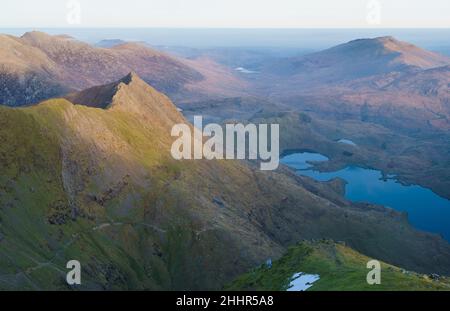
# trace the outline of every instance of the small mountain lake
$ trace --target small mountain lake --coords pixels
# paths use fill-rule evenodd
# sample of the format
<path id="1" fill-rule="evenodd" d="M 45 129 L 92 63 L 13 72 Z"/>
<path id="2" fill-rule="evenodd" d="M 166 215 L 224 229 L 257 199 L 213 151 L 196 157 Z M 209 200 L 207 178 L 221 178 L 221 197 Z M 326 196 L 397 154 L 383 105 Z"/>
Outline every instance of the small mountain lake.
<path id="1" fill-rule="evenodd" d="M 258 72 L 244 68 L 245 67 L 238 67 L 234 69 L 236 70 L 234 71 L 237 71 L 244 74 L 254 74 L 258 73 Z"/>
<path id="2" fill-rule="evenodd" d="M 416 185 L 405 186 L 395 180 L 395 176 L 388 176 L 388 180 L 384 180 L 381 171 L 350 166 L 336 172 L 322 172 L 312 169 L 311 162 L 329 161 L 327 157 L 317 153 L 300 152 L 287 155 L 280 158 L 282 163 L 296 170 L 298 174 L 310 177 L 319 181 L 327 181 L 337 178 L 343 179 L 347 182 L 345 194 L 346 198 L 355 202 L 366 202 L 389 207 L 398 211 L 407 212 L 411 223 L 417 228 L 422 230 L 440 234 L 450 242 L 450 201 L 437 195 L 429 189 Z"/>

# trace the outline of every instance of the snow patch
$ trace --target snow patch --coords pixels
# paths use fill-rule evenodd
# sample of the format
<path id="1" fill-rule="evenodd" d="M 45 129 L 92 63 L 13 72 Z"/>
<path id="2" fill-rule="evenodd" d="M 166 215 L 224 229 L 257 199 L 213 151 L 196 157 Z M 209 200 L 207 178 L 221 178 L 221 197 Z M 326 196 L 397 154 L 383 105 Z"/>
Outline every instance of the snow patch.
<path id="1" fill-rule="evenodd" d="M 319 280 L 320 276 L 319 275 L 307 274 L 306 274 L 302 272 L 298 272 L 300 273 L 296 273 L 292 276 L 291 281 L 287 290 L 288 291 L 304 291 L 308 289 L 313 286 L 313 283 Z"/>
<path id="2" fill-rule="evenodd" d="M 346 145 L 356 146 L 356 142 L 355 144 L 353 141 L 346 139 L 341 139 L 337 142 L 339 143 L 348 144 Z"/>

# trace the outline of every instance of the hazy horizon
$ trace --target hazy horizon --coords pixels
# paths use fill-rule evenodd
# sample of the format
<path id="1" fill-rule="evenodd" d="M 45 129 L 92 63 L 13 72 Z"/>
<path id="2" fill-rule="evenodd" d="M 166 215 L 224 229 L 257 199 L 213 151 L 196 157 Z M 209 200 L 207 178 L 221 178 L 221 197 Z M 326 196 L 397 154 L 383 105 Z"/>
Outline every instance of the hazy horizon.
<path id="1" fill-rule="evenodd" d="M 19 36 L 26 32 L 35 30 L 53 34 L 67 34 L 79 40 L 94 44 L 102 40 L 117 39 L 128 41 L 142 41 L 155 46 L 177 46 L 197 48 L 226 47 L 253 48 L 263 48 L 322 49 L 360 38 L 370 38 L 384 36 L 392 36 L 399 40 L 406 41 L 428 49 L 447 52 L 450 50 L 450 43 L 448 39 L 450 35 L 450 29 L 328 29 L 317 28 L 311 29 L 242 29 L 218 28 L 111 28 L 42 28 L 24 27 L 22 28 L 0 28 L 0 33 L 9 34 Z"/>

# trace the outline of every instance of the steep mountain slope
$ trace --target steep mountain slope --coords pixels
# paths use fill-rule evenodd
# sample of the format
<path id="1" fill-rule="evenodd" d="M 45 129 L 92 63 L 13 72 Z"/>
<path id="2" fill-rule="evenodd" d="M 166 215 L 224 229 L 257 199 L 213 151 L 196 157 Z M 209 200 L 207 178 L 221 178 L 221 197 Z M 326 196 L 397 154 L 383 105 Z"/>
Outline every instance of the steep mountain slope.
<path id="1" fill-rule="evenodd" d="M 165 54 L 136 43 L 127 43 L 115 46 L 110 49 L 96 48 L 88 44 L 66 37 L 52 36 L 39 32 L 27 32 L 19 39 L 27 44 L 40 50 L 59 67 L 63 74 L 62 78 L 65 83 L 79 89 L 115 80 L 125 75 L 132 70 L 136 70 L 143 78 L 152 83 L 162 90 L 167 91 L 180 86 L 188 80 L 203 78 L 200 74 L 193 69 L 184 65 L 175 59 Z"/>
<path id="2" fill-rule="evenodd" d="M 141 43 L 123 43 L 107 48 L 95 47 L 67 36 L 53 36 L 40 32 L 33 31 L 26 33 L 20 38 L 9 36 L 0 36 L 0 82 L 8 83 L 8 90 L 0 89 L 0 102 L 11 106 L 28 104 L 57 95 L 62 95 L 70 90 L 79 90 L 101 84 L 110 83 L 119 79 L 131 71 L 137 72 L 147 83 L 151 83 L 158 89 L 174 96 L 182 93 L 184 97 L 191 96 L 213 96 L 217 94 L 221 95 L 231 90 L 238 91 L 243 89 L 238 78 L 234 77 L 232 71 L 210 61 L 202 60 L 183 60 L 155 50 Z M 19 97 L 25 91 L 29 92 L 30 87 L 37 94 L 33 96 Z M 22 78 L 26 76 L 37 77 L 38 83 L 34 83 Z M 51 91 L 46 90 L 47 84 Z M 11 74 L 15 79 L 10 78 Z"/>
<path id="3" fill-rule="evenodd" d="M 57 78 L 60 73 L 55 63 L 50 60 L 47 55 L 38 49 L 23 43 L 19 38 L 0 34 L 0 104 L 5 104 L 11 106 L 15 106 L 38 101 L 68 92 L 70 87 L 63 86 L 59 83 Z"/>
<path id="4" fill-rule="evenodd" d="M 440 237 L 417 231 L 409 225 L 405 216 L 386 208 L 347 202 L 331 185 L 314 182 L 285 169 L 273 172 L 262 172 L 245 163 L 237 161 L 174 161 L 169 152 L 173 138 L 169 135 L 173 124 L 186 122 L 167 97 L 148 85 L 135 74 L 130 74 L 116 83 L 71 95 L 73 101 L 95 99 L 94 104 L 75 105 L 65 99 L 53 99 L 32 107 L 14 108 L 0 107 L 0 265 L 0 289 L 68 289 L 65 278 L 67 260 L 78 259 L 82 266 L 82 289 L 218 289 L 238 275 L 259 264 L 269 257 L 277 258 L 285 251 L 286 247 L 303 239 L 328 238 L 345 241 L 363 253 L 415 271 L 450 274 L 450 245 Z"/>
<path id="5" fill-rule="evenodd" d="M 430 276 L 412 272 L 381 262 L 381 284 L 375 285 L 369 285 L 365 280 L 370 270 L 365 267 L 372 259 L 353 250 L 343 243 L 336 243 L 332 241 L 314 241 L 312 242 L 303 242 L 290 248 L 286 254 L 279 260 L 273 263 L 272 268 L 261 266 L 243 275 L 226 287 L 231 290 L 287 290 L 294 274 L 301 272 L 308 274 L 319 275 L 320 279 L 314 283 L 308 290 L 317 291 L 359 291 L 363 290 L 370 291 L 424 291 L 437 290 L 450 291 L 450 279 L 434 275 Z"/>

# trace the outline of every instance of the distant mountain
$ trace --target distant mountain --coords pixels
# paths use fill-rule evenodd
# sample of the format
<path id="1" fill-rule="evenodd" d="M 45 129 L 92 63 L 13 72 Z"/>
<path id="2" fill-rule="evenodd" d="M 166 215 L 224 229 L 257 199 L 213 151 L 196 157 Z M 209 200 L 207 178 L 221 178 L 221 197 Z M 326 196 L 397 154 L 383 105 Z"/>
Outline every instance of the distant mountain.
<path id="1" fill-rule="evenodd" d="M 300 81 L 308 84 L 321 83 L 327 84 L 332 83 L 337 84 L 341 84 L 347 81 L 365 77 L 396 72 L 414 71 L 418 69 L 426 69 L 444 66 L 450 64 L 450 58 L 433 52 L 427 51 L 408 43 L 399 41 L 391 37 L 381 37 L 373 39 L 359 39 L 319 52 L 299 57 L 289 58 L 269 65 L 265 70 L 277 74 L 296 76 Z"/>
<path id="2" fill-rule="evenodd" d="M 348 202 L 336 190 L 335 186 L 301 177 L 284 168 L 274 172 L 263 172 L 242 161 L 174 161 L 170 155 L 171 141 L 170 130 L 174 124 L 186 122 L 169 98 L 144 82 L 137 74 L 132 73 L 113 83 L 70 94 L 66 99 L 52 99 L 30 107 L 20 108 L 0 107 L 0 265 L 0 289 L 67 289 L 65 278 L 67 260 L 77 259 L 81 262 L 83 282 L 80 289 L 218 289 L 232 279 L 269 258 L 279 258 L 288 246 L 305 239 L 330 238 L 342 240 L 363 253 L 412 270 L 450 274 L 450 246 L 442 237 L 414 230 L 403 214 L 381 207 Z"/>
<path id="3" fill-rule="evenodd" d="M 203 78 L 198 72 L 166 54 L 151 49 L 146 46 L 136 43 L 127 43 L 108 49 L 95 48 L 88 44 L 71 39 L 61 38 L 57 36 L 52 36 L 39 32 L 27 32 L 19 39 L 26 44 L 36 48 L 43 52 L 51 61 L 55 63 L 62 72 L 63 82 L 75 88 L 84 88 L 120 78 L 132 70 L 138 72 L 144 79 L 165 91 L 172 90 L 193 79 L 198 80 Z"/>
<path id="4" fill-rule="evenodd" d="M 203 60 L 184 60 L 153 49 L 139 43 L 125 43 L 106 48 L 95 47 L 67 36 L 53 36 L 40 32 L 33 31 L 26 33 L 20 38 L 9 36 L 0 35 L 0 83 L 8 87 L 0 90 L 1 103 L 12 106 L 30 104 L 57 95 L 62 95 L 70 90 L 79 90 L 93 86 L 112 82 L 117 80 L 131 71 L 135 71 L 147 82 L 152 84 L 159 90 L 172 95 L 182 94 L 186 99 L 189 95 L 212 96 L 217 93 L 221 94 L 228 89 L 236 91 L 242 88 L 232 72 L 217 64 Z M 19 95 L 31 93 L 25 97 Z"/>
<path id="5" fill-rule="evenodd" d="M 0 35 L 0 104 L 5 104 L 11 106 L 17 106 L 31 103 L 62 94 L 69 91 L 71 87 L 60 83 L 58 78 L 61 74 L 61 72 L 56 64 L 48 58 L 46 54 L 34 47 L 27 45 L 19 38 L 6 35 Z"/>
<path id="6" fill-rule="evenodd" d="M 319 52 L 299 57 L 289 58 L 267 64 L 262 74 L 258 75 L 255 92 L 267 94 L 272 100 L 277 99 L 298 109 L 312 111 L 318 113 L 323 117 L 338 119 L 357 119 L 366 122 L 373 122 L 405 133 L 424 132 L 450 129 L 449 78 L 450 58 L 433 52 L 427 51 L 408 43 L 399 41 L 391 37 L 382 37 L 373 39 L 359 39 Z"/>

